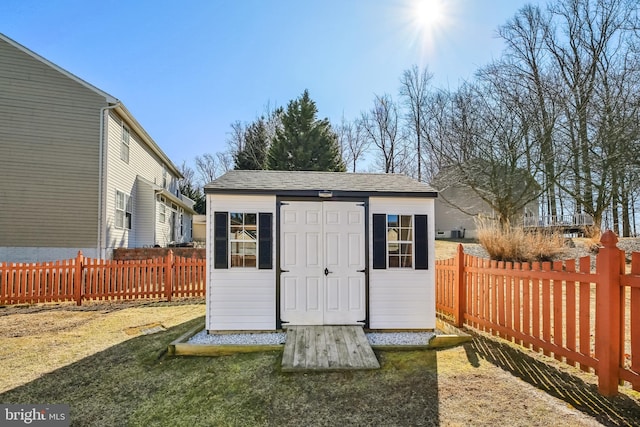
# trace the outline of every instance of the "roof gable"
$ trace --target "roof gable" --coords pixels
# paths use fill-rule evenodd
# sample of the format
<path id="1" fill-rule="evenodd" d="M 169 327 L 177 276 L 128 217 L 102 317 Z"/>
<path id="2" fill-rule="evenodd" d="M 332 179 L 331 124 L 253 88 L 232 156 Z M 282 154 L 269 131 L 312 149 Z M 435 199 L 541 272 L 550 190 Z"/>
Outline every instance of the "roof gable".
<path id="1" fill-rule="evenodd" d="M 52 62 L 41 56 L 15 41 L 0 32 L 0 39 L 17 49 L 30 56 L 36 60 L 50 67 L 60 73 L 73 80 L 79 84 L 92 91 L 100 96 L 104 97 L 106 102 L 115 104 L 119 102 L 119 100 L 75 75 Z"/>

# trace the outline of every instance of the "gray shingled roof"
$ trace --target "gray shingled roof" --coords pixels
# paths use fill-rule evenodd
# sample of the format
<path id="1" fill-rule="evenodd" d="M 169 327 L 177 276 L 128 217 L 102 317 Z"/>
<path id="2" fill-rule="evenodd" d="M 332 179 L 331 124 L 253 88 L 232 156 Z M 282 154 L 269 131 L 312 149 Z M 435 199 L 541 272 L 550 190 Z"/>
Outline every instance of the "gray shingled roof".
<path id="1" fill-rule="evenodd" d="M 432 187 L 404 175 L 392 174 L 345 173 L 333 172 L 299 171 L 270 171 L 232 170 L 205 186 L 205 193 L 253 193 L 270 194 L 307 195 L 311 192 L 326 190 L 334 192 L 334 196 L 338 195 L 353 194 L 401 195 L 410 196 L 437 197 L 437 193 Z"/>

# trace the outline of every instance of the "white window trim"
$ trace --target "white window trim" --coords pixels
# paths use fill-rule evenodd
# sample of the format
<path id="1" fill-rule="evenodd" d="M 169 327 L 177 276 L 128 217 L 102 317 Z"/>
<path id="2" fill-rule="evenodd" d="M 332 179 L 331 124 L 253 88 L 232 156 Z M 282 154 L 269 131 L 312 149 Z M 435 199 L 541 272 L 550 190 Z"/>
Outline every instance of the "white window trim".
<path id="1" fill-rule="evenodd" d="M 167 208 L 166 204 L 162 201 L 158 201 L 159 207 L 159 222 L 163 224 L 167 223 L 166 222 L 167 212 Z"/>
<path id="2" fill-rule="evenodd" d="M 131 196 L 123 191 L 116 190 L 115 199 L 115 209 L 114 224 L 116 229 L 130 230 L 133 228 L 132 205 Z M 127 218 L 129 219 L 127 227 Z M 121 221 L 118 219 L 121 218 Z"/>
<path id="3" fill-rule="evenodd" d="M 386 234 L 388 238 L 390 228 L 396 228 L 389 226 L 389 216 L 398 216 L 398 229 L 406 229 L 409 227 L 401 227 L 401 217 L 405 216 L 411 218 L 411 240 L 400 240 L 400 235 L 398 235 L 398 240 L 387 240 L 386 253 L 386 263 L 388 269 L 401 269 L 406 270 L 415 268 L 415 220 L 414 215 L 410 214 L 387 214 L 386 219 Z M 390 267 L 389 262 L 390 255 L 389 248 L 390 244 L 396 244 L 400 247 L 401 244 L 411 244 L 411 266 L 404 266 Z M 399 259 L 402 260 L 402 254 L 399 252 Z"/>
<path id="4" fill-rule="evenodd" d="M 258 269 L 258 238 L 257 234 L 258 230 L 258 212 L 249 212 L 243 211 L 241 212 L 229 212 L 229 222 L 227 231 L 229 236 L 229 250 L 229 257 L 228 262 L 229 268 L 238 269 L 242 268 L 245 269 Z M 256 219 L 256 238 L 252 240 L 240 239 L 232 239 L 231 236 L 231 214 L 243 214 L 243 222 L 242 227 L 244 231 L 245 227 L 245 223 L 244 221 L 245 215 L 250 214 L 255 215 Z M 244 265 L 240 266 L 232 266 L 232 249 L 233 243 L 251 243 L 252 241 L 255 245 L 255 256 L 256 262 L 255 266 L 248 266 Z M 246 264 L 244 258 L 243 259 L 243 264 Z"/>
<path id="5" fill-rule="evenodd" d="M 130 138 L 131 140 L 130 130 L 123 122 L 122 124 L 120 154 L 120 159 L 129 165 L 130 153 Z"/>

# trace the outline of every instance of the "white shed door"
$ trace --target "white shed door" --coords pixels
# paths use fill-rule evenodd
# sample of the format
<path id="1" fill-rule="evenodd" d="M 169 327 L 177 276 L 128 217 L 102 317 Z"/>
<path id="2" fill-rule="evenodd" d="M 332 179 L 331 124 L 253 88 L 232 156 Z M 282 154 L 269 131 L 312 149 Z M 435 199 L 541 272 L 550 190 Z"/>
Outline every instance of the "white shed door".
<path id="1" fill-rule="evenodd" d="M 358 203 L 346 202 L 288 202 L 281 206 L 281 268 L 283 272 L 281 276 L 281 320 L 293 324 L 353 324 L 365 320 L 365 238 L 364 207 Z"/>

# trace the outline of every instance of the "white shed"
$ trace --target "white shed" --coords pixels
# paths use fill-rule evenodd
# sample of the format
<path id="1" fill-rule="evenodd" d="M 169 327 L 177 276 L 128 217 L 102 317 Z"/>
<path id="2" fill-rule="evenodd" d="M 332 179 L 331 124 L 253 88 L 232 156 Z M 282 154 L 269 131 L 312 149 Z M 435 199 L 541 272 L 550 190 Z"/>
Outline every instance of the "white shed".
<path id="1" fill-rule="evenodd" d="M 322 172 L 256 171 L 233 170 L 205 186 L 207 202 L 207 304 L 206 329 L 210 331 L 235 330 L 275 330 L 291 325 L 361 324 L 369 329 L 435 329 L 434 199 L 438 194 L 430 186 L 402 175 Z"/>

